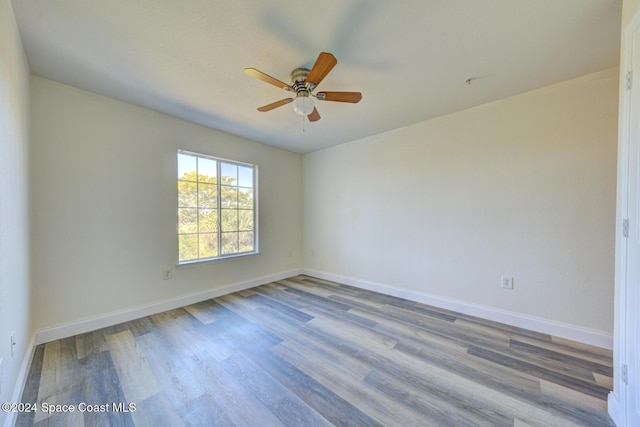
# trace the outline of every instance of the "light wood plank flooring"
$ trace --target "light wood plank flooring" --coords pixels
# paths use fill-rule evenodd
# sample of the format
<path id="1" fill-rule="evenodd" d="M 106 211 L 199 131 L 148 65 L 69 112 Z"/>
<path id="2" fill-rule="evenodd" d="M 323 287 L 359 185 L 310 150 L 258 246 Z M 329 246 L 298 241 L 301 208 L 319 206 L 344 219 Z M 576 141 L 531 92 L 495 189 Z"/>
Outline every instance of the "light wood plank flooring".
<path id="1" fill-rule="evenodd" d="M 20 414 L 17 426 L 326 426 L 614 426 L 606 411 L 606 396 L 612 384 L 612 355 L 609 351 L 404 300 L 306 276 L 299 276 L 36 347 L 22 401 L 39 403 L 38 412 Z M 75 412 L 42 412 L 43 405 L 74 405 Z M 88 406 L 96 411 L 80 411 L 82 404 L 107 406 Z"/>

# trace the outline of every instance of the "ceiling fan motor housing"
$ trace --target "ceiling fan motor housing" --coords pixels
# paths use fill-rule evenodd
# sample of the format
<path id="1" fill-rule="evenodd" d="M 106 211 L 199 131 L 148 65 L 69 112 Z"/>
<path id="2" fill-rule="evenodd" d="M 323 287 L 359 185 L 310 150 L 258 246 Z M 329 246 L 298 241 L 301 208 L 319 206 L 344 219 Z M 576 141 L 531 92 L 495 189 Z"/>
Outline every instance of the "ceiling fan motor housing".
<path id="1" fill-rule="evenodd" d="M 293 102 L 293 109 L 297 114 L 305 116 L 311 113 L 314 108 L 314 103 L 311 97 L 311 90 L 306 83 L 306 79 L 310 72 L 310 70 L 306 68 L 297 68 L 291 72 L 291 86 L 295 91 L 297 95 Z"/>
<path id="2" fill-rule="evenodd" d="M 306 81 L 307 77 L 310 73 L 310 69 L 306 68 L 297 68 L 292 71 L 290 75 L 291 81 L 291 85 L 295 91 L 299 96 L 309 96 L 310 92 L 312 89 L 307 86 Z"/>

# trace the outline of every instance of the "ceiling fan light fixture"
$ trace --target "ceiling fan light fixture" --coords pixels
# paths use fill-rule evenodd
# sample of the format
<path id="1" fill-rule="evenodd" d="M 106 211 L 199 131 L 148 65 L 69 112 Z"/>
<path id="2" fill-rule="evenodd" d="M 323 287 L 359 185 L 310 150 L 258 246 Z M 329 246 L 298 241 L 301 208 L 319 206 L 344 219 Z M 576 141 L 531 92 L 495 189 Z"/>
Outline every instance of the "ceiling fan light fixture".
<path id="1" fill-rule="evenodd" d="M 308 93 L 299 93 L 292 103 L 293 105 L 294 112 L 299 115 L 307 116 L 313 111 L 314 107 L 314 100 L 310 97 Z"/>

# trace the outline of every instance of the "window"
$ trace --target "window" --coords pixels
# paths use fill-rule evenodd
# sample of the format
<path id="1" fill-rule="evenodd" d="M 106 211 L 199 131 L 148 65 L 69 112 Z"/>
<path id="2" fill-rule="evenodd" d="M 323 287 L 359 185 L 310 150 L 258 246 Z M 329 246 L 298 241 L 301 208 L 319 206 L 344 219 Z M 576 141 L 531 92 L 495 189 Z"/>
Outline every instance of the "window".
<path id="1" fill-rule="evenodd" d="M 179 264 L 257 253 L 257 199 L 256 194 L 257 166 L 217 158 L 178 149 L 177 159 L 178 169 L 178 227 Z"/>

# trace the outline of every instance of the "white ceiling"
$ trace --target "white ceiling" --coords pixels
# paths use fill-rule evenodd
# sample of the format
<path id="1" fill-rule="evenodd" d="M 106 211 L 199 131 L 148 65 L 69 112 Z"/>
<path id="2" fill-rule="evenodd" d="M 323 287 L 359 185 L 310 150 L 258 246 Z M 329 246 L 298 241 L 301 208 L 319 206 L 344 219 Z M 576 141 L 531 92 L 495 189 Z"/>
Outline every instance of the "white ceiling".
<path id="1" fill-rule="evenodd" d="M 305 153 L 375 134 L 619 65 L 621 0 L 283 0 L 11 0 L 32 74 L 33 74 L 295 152 Z M 304 124 L 288 105 L 262 114 L 255 108 L 288 97 L 287 92 L 243 74 L 244 67 L 254 67 L 287 83 L 292 69 L 312 65 L 320 51 L 333 52 L 339 63 L 320 85 L 318 90 L 363 92 L 363 100 L 358 104 L 316 102 L 322 120 Z M 464 82 L 470 77 L 478 78 L 469 85 Z"/>

